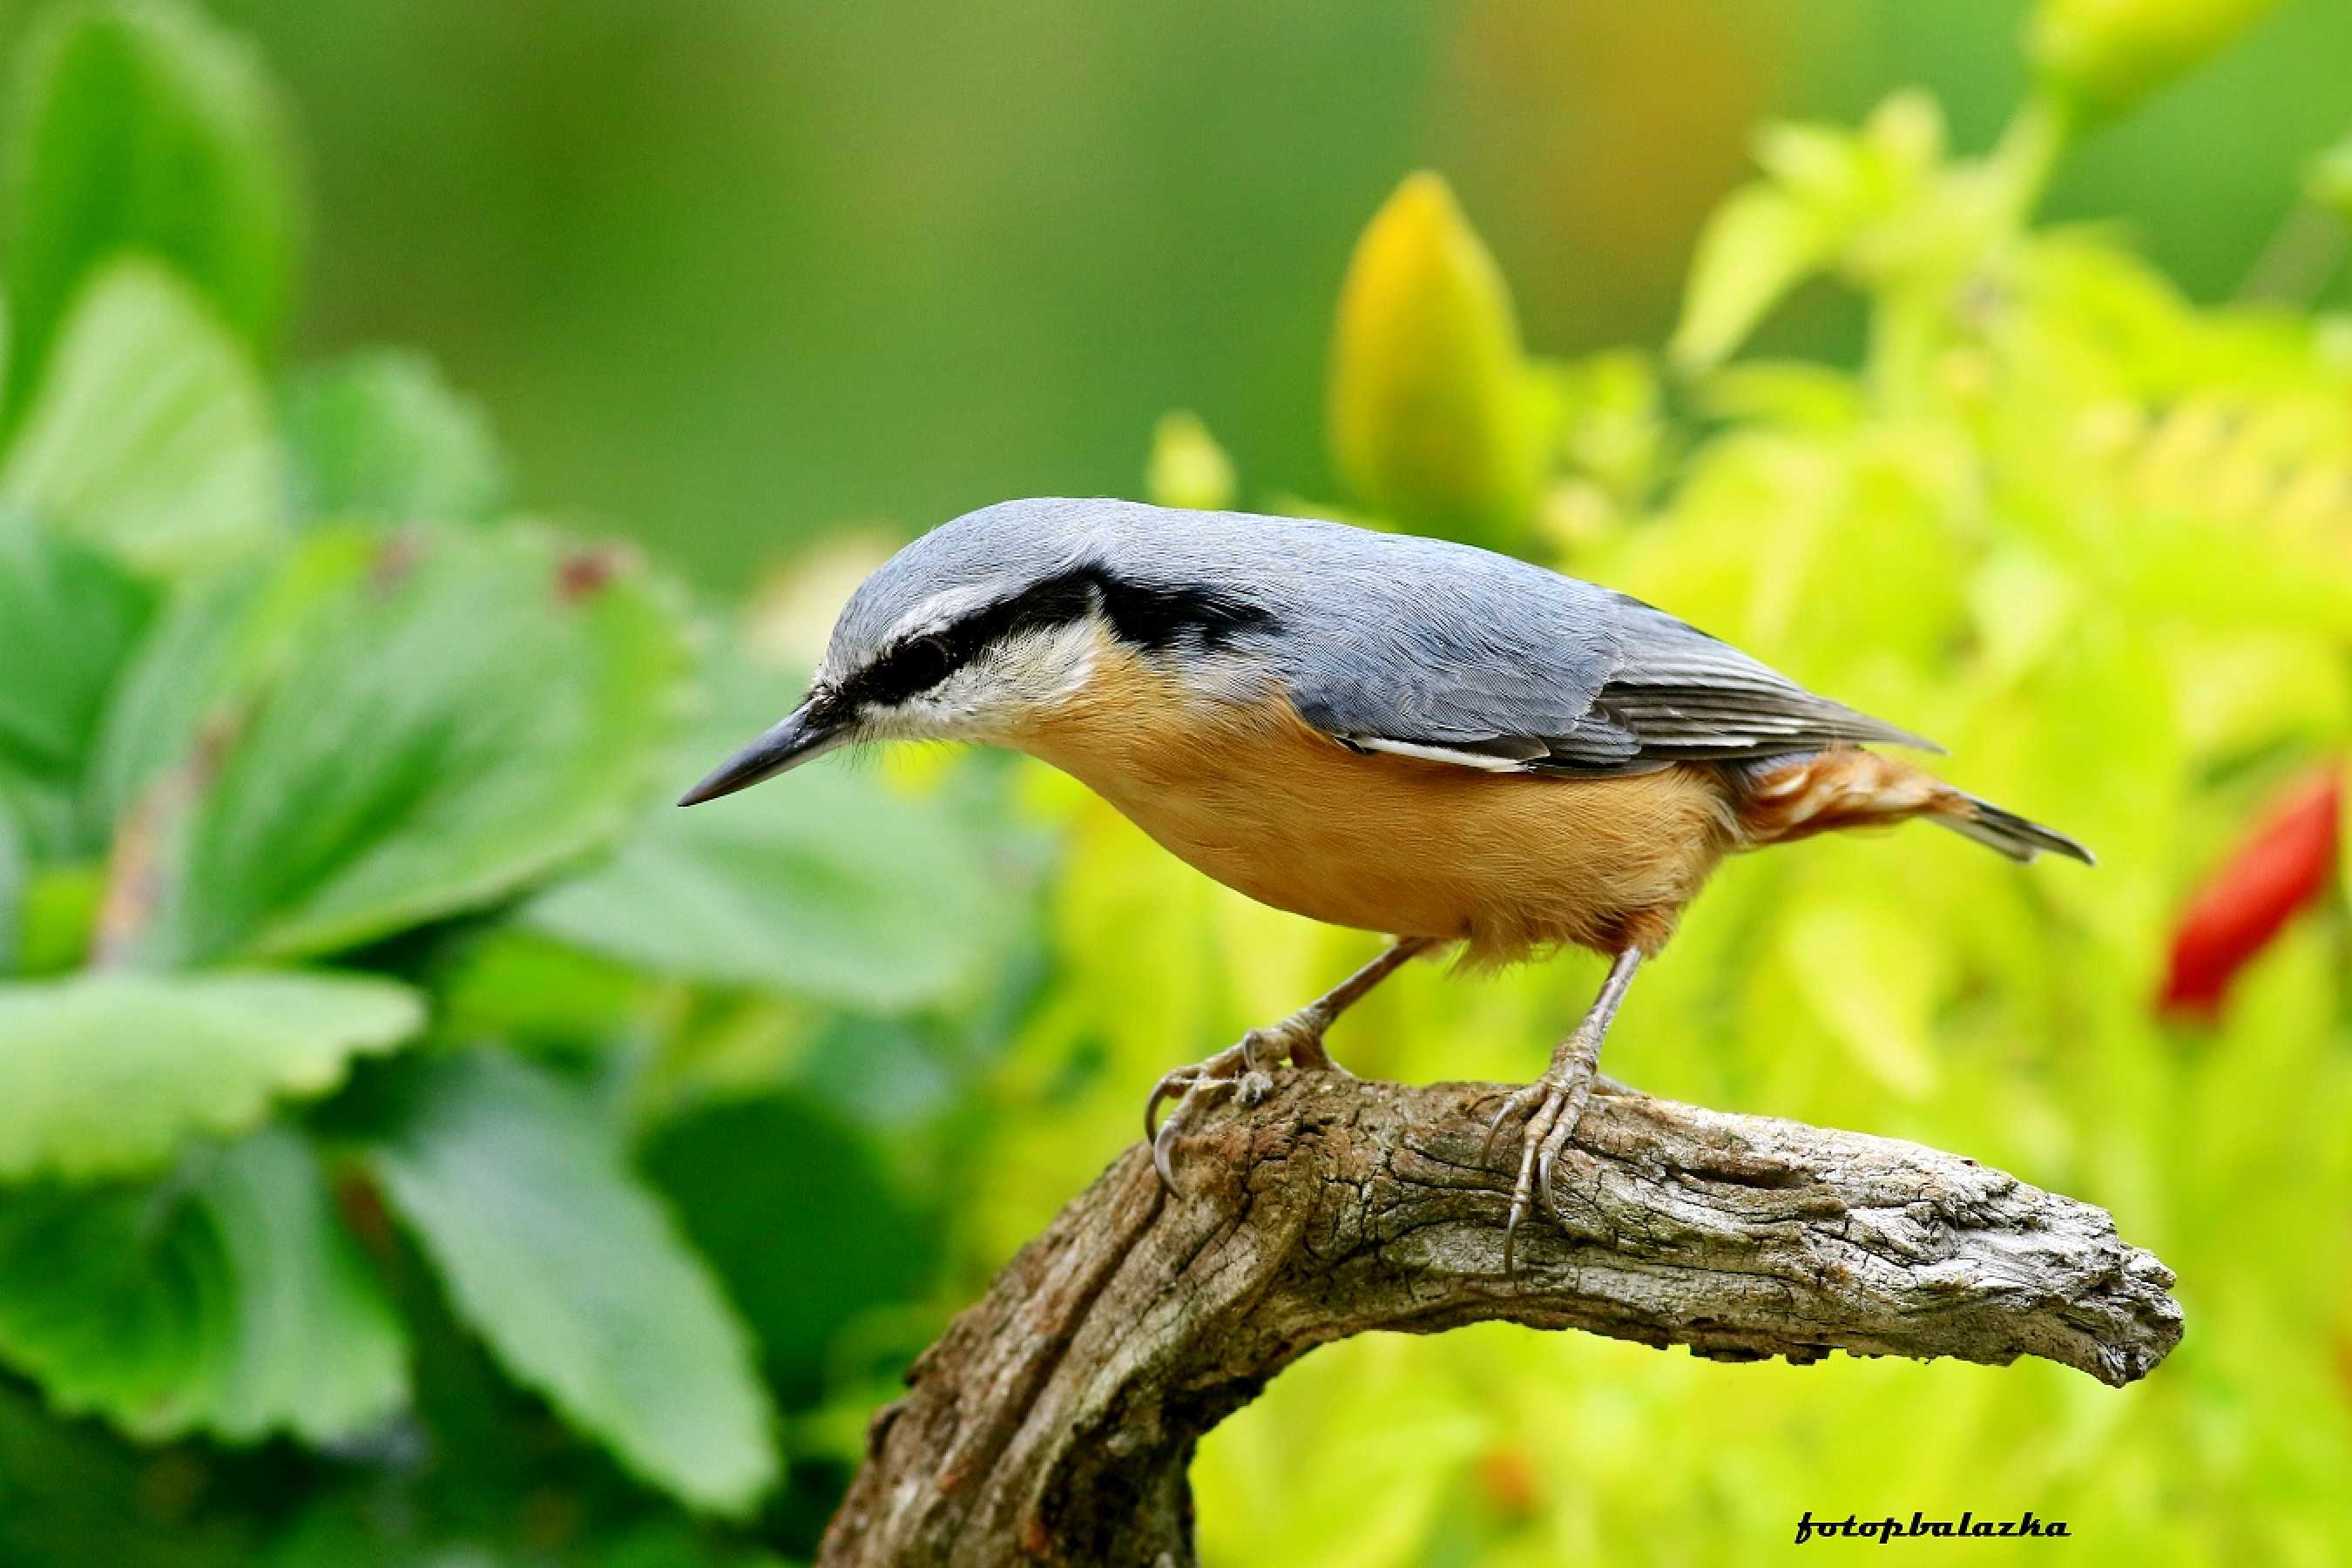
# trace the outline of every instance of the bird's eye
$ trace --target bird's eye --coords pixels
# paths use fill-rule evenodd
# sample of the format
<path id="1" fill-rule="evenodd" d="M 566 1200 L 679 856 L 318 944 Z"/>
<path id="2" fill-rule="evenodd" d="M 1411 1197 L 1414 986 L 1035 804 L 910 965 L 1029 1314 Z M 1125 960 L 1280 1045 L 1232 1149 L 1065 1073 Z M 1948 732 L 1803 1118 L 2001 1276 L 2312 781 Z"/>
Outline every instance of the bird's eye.
<path id="1" fill-rule="evenodd" d="M 894 682 L 909 694 L 924 691 L 939 684 L 950 674 L 954 666 L 952 652 L 943 638 L 928 635 L 904 645 L 891 660 Z"/>

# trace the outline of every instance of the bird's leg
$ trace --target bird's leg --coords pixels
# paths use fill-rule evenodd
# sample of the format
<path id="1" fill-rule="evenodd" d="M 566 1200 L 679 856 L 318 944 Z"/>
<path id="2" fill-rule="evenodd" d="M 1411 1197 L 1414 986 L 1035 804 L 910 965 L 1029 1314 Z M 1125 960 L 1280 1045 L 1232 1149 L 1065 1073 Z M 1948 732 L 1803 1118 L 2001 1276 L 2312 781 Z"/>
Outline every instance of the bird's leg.
<path id="1" fill-rule="evenodd" d="M 1332 989 L 1276 1024 L 1247 1031 L 1240 1041 L 1200 1063 L 1171 1070 L 1158 1082 L 1146 1103 L 1145 1130 L 1162 1184 L 1173 1191 L 1171 1152 L 1179 1129 L 1199 1098 L 1232 1089 L 1245 1105 L 1260 1101 L 1272 1087 L 1265 1065 L 1286 1058 L 1297 1070 L 1344 1072 L 1324 1049 L 1323 1035 L 1338 1017 L 1410 959 L 1433 944 L 1433 938 L 1402 938 Z M 1166 1123 L 1154 1126 L 1159 1106 L 1171 1097 L 1180 1097 Z"/>
<path id="2" fill-rule="evenodd" d="M 1329 1026 L 1345 1012 L 1403 964 L 1435 943 L 1433 938 L 1415 937 L 1395 939 L 1391 946 L 1330 990 L 1277 1024 L 1253 1032 L 1257 1047 L 1276 1046 L 1284 1051 L 1294 1067 L 1306 1070 L 1345 1072 L 1328 1054 L 1322 1040 Z"/>
<path id="3" fill-rule="evenodd" d="M 1497 1133 L 1506 1120 L 1532 1103 L 1534 1107 L 1523 1134 L 1522 1152 L 1506 1226 L 1503 1262 L 1505 1273 L 1512 1272 L 1514 1234 L 1538 1188 L 1556 1220 L 1561 1218 L 1553 1185 L 1555 1161 L 1574 1132 L 1593 1086 L 1601 1046 L 1643 955 L 1639 948 L 1627 948 L 1615 957 L 1595 1001 L 1577 1028 L 1555 1048 L 1549 1068 L 1537 1081 L 1509 1096 L 1491 1121 L 1481 1160 L 1482 1166 L 1490 1158 Z"/>

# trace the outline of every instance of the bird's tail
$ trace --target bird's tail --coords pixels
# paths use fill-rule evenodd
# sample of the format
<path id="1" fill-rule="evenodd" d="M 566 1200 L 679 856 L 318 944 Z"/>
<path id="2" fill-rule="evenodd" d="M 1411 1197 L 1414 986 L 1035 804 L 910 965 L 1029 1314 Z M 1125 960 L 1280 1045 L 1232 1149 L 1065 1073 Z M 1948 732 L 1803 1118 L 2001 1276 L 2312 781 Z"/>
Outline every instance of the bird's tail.
<path id="1" fill-rule="evenodd" d="M 1763 759 L 1739 766 L 1737 814 L 1741 838 L 1749 846 L 1785 842 L 1826 831 L 1887 825 L 1916 817 L 1927 819 L 2019 861 L 2031 861 L 2045 850 L 2093 864 L 2093 853 L 2074 839 L 1950 785 L 1906 762 L 1877 752 L 1843 745 L 1816 752 Z"/>
<path id="2" fill-rule="evenodd" d="M 2095 864 L 2095 858 L 2087 847 L 2065 835 L 1961 791 L 1947 786 L 1948 801 L 1929 817 L 1942 826 L 2019 861 L 2031 863 L 2042 851 L 2063 855 L 2087 864 Z"/>

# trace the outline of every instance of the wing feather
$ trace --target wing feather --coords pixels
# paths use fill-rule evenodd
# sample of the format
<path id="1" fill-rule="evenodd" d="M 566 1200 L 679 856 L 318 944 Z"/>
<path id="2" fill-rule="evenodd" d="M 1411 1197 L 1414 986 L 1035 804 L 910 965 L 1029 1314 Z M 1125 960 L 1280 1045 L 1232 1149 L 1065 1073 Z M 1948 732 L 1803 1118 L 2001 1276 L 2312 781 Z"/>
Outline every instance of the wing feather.
<path id="1" fill-rule="evenodd" d="M 1881 743 L 1938 751 L 1929 741 L 1808 690 L 1737 649 L 1640 601 L 1528 567 L 1480 584 L 1480 595 L 1396 595 L 1377 622 L 1359 626 L 1341 657 L 1317 661 L 1294 698 L 1308 721 L 1355 748 L 1439 760 L 1484 770 L 1599 774 L 1648 771 L 1678 761 L 1737 761 L 1852 743 Z"/>

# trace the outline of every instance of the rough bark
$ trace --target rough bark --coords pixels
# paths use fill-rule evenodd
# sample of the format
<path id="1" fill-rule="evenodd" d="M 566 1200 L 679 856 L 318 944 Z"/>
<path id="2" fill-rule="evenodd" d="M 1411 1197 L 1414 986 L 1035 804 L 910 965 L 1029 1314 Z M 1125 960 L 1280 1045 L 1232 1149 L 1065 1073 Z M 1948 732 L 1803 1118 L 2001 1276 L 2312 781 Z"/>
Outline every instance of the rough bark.
<path id="1" fill-rule="evenodd" d="M 2171 1273 L 2150 1254 L 2122 1243 L 2107 1214 L 1962 1158 L 1907 1142 L 1689 1107 L 1626 1091 L 1595 1096 L 1558 1173 L 1569 1229 L 1538 1217 L 1521 1227 L 1516 1277 L 1500 1272 L 1510 1172 L 1479 1165 L 1486 1118 L 1505 1090 L 1491 1085 L 1401 1086 L 1317 1076 L 1294 1078 L 1255 1110 L 1220 1109 L 1184 1140 L 1177 1163 L 1181 1195 L 1164 1197 L 1143 1147 L 1131 1147 L 1013 1260 L 908 1372 L 909 1393 L 874 1419 L 866 1462 L 823 1543 L 822 1564 L 1191 1563 L 1189 1464 L 1199 1437 L 1315 1345 L 1370 1330 L 1433 1332 L 1487 1319 L 1595 1332 L 1723 1360 L 1816 1361 L 1832 1351 L 2000 1363 L 2040 1355 L 2119 1386 L 2147 1374 L 2181 1336 Z"/>

